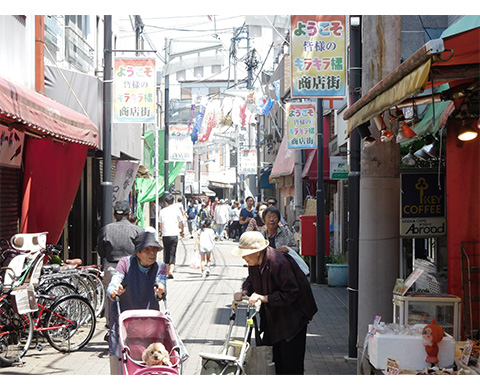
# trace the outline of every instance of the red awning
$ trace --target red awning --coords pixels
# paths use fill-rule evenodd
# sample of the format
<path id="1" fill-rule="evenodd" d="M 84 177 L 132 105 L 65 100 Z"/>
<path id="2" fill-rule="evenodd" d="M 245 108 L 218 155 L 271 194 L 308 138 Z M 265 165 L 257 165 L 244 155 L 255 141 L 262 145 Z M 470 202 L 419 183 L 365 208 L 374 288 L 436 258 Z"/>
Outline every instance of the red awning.
<path id="1" fill-rule="evenodd" d="M 306 159 L 303 170 L 301 176 L 302 179 L 308 181 L 317 181 L 318 176 L 317 175 L 318 170 L 317 167 L 317 150 L 315 149 L 305 150 Z M 332 181 L 330 178 L 330 159 L 328 153 L 328 147 L 324 148 L 323 155 L 324 159 L 323 170 L 323 178 L 324 182 L 328 181 Z"/>
<path id="2" fill-rule="evenodd" d="M 269 177 L 273 178 L 292 175 L 294 170 L 294 158 L 295 154 L 293 149 L 289 149 L 288 146 L 287 134 L 285 134 L 282 141 L 280 146 L 271 172 Z"/>
<path id="3" fill-rule="evenodd" d="M 12 120 L 23 123 L 36 133 L 66 141 L 88 145 L 89 147 L 98 148 L 99 144 L 99 130 L 91 120 L 86 116 L 49 98 L 26 87 L 15 84 L 0 77 L 0 116 Z"/>

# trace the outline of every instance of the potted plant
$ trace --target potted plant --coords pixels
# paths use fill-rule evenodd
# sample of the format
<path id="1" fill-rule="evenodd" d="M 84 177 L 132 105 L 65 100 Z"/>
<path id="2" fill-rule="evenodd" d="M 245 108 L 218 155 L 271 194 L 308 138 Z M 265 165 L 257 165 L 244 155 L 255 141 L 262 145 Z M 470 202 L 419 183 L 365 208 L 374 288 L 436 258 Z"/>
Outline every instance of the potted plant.
<path id="1" fill-rule="evenodd" d="M 325 259 L 326 261 L 326 265 L 328 284 L 330 286 L 347 286 L 348 282 L 348 257 L 346 253 L 335 254 L 327 255 Z"/>

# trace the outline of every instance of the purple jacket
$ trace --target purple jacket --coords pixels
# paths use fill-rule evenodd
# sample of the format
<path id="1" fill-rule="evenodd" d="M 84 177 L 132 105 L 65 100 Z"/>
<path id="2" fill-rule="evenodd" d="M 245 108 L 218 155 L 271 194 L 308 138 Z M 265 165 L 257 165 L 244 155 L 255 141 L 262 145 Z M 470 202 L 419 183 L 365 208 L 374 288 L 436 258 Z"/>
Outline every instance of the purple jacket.
<path id="1" fill-rule="evenodd" d="M 248 267 L 249 275 L 241 287 L 250 295 L 255 293 L 268 296 L 268 303 L 262 305 L 261 314 L 261 332 L 265 331 L 264 340 L 270 346 L 284 339 L 289 339 L 293 337 L 307 325 L 317 311 L 317 308 L 308 279 L 298 266 L 294 259 L 288 255 L 271 247 L 268 247 L 261 265 Z"/>

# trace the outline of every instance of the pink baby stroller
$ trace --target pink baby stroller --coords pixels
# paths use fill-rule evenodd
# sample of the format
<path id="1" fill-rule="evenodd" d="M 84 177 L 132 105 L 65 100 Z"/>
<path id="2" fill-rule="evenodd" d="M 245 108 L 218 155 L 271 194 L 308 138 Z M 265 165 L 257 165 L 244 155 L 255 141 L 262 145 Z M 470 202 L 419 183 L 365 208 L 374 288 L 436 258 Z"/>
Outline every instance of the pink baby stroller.
<path id="1" fill-rule="evenodd" d="M 127 310 L 121 313 L 119 317 L 119 340 L 121 356 L 123 368 L 123 374 L 128 375 L 181 375 L 183 363 L 189 355 L 174 328 L 173 322 L 166 311 L 166 314 L 156 310 L 145 309 L 143 310 Z M 169 354 L 170 361 L 173 366 L 147 366 L 142 360 L 142 353 L 151 344 L 157 342 L 163 343 Z"/>

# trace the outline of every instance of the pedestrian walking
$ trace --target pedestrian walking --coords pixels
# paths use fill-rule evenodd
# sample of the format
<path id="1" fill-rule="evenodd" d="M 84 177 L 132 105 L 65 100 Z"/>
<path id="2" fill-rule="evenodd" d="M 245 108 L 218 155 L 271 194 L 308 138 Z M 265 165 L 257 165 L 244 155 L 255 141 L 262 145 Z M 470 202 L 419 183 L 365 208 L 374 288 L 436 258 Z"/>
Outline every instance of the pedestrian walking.
<path id="1" fill-rule="evenodd" d="M 163 249 L 151 232 L 144 232 L 135 238 L 135 255 L 122 257 L 119 262 L 106 292 L 110 300 L 108 303 L 111 308 L 109 341 L 110 371 L 112 375 L 119 375 L 123 372 L 119 347 L 119 328 L 118 318 L 120 314 L 115 299 L 118 295 L 121 310 L 146 309 L 159 310 L 158 300 L 162 299 L 163 295 L 166 291 L 167 268 L 165 264 L 157 261 L 157 253 Z"/>
<path id="2" fill-rule="evenodd" d="M 240 203 L 239 201 L 235 201 L 230 212 L 229 237 L 237 241 L 239 241 L 238 240 L 240 236 L 240 232 L 241 226 L 240 228 L 239 220 L 241 209 Z"/>
<path id="3" fill-rule="evenodd" d="M 104 272 L 103 285 L 107 288 L 115 271 L 116 266 L 122 257 L 133 255 L 135 252 L 135 245 L 134 241 L 138 236 L 144 232 L 144 229 L 130 222 L 129 217 L 131 213 L 130 205 L 128 201 L 117 201 L 114 206 L 114 215 L 115 221 L 102 227 L 97 238 L 97 251 L 101 259 L 102 268 Z M 106 304 L 105 313 L 107 324 L 109 323 L 110 307 Z"/>
<path id="4" fill-rule="evenodd" d="M 201 266 L 202 276 L 210 276 L 211 259 L 212 253 L 215 247 L 215 233 L 211 227 L 212 225 L 212 220 L 209 218 L 207 218 L 201 228 L 197 237 L 197 240 L 194 247 L 194 251 L 199 251 L 201 262 Z"/>
<path id="5" fill-rule="evenodd" d="M 176 254 L 178 242 L 178 236 L 184 237 L 184 230 L 183 217 L 178 207 L 174 205 L 174 196 L 171 194 L 166 194 L 165 199 L 166 207 L 162 208 L 159 215 L 159 231 L 161 232 L 163 243 L 163 258 L 168 270 L 168 278 L 173 280 L 173 275 L 176 259 Z"/>
<path id="6" fill-rule="evenodd" d="M 288 246 L 296 252 L 300 251 L 299 250 L 298 242 L 296 240 L 292 232 L 286 227 L 280 226 L 280 222 L 281 216 L 279 210 L 272 206 L 270 206 L 264 210 L 263 215 L 266 227 L 266 229 L 262 233 L 265 238 L 269 240 L 270 246 L 279 250 L 283 252 L 288 252 Z"/>
<path id="7" fill-rule="evenodd" d="M 222 240 L 227 237 L 224 236 L 225 232 L 225 228 L 227 223 L 229 219 L 229 207 L 222 198 L 218 204 L 215 208 L 214 215 L 214 221 L 216 229 L 216 233 L 219 240 Z"/>
<path id="8" fill-rule="evenodd" d="M 187 224 L 190 236 L 190 238 L 193 238 L 193 233 L 195 232 L 196 228 L 196 219 L 198 215 L 198 209 L 195 204 L 194 200 L 192 199 L 187 207 L 186 213 L 187 217 Z"/>
<path id="9" fill-rule="evenodd" d="M 263 215 L 264 210 L 267 208 L 267 204 L 266 204 L 262 202 L 258 202 L 256 206 L 256 216 L 250 220 L 250 221 L 246 229 L 246 231 L 258 231 L 263 232 L 266 228 L 266 226 L 264 222 Z"/>
<path id="10" fill-rule="evenodd" d="M 241 226 L 241 233 L 245 232 L 246 229 L 250 221 L 255 215 L 254 203 L 254 199 L 252 196 L 248 196 L 245 200 L 245 208 L 241 209 L 240 215 L 239 222 Z"/>
<path id="11" fill-rule="evenodd" d="M 273 359 L 277 375 L 303 375 L 306 343 L 307 326 L 317 311 L 315 300 L 308 279 L 291 256 L 269 246 L 269 243 L 260 232 L 250 231 L 243 234 L 240 238 L 238 246 L 232 253 L 243 258 L 248 265 L 248 277 L 242 285 L 242 291 L 234 293 L 234 300 L 239 301 L 244 296 L 248 296 L 251 306 L 258 301 L 262 303 L 260 311 L 260 333 L 262 337 L 262 345 L 273 345 Z"/>
<path id="12" fill-rule="evenodd" d="M 198 213 L 198 228 L 200 228 L 203 224 L 204 222 L 207 218 L 211 218 L 208 205 L 205 203 L 203 203 L 202 202 L 201 207 Z"/>

